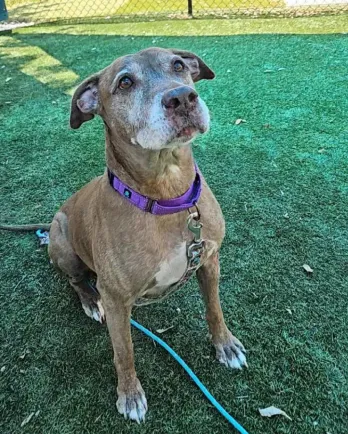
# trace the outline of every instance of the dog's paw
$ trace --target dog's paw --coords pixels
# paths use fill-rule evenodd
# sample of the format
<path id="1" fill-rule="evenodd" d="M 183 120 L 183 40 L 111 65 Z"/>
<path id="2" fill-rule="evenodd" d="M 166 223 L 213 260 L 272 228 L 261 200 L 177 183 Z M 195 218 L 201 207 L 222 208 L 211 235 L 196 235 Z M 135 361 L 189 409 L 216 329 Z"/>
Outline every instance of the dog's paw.
<path id="1" fill-rule="evenodd" d="M 248 367 L 246 360 L 245 353 L 246 351 L 242 343 L 235 337 L 230 333 L 228 337 L 224 342 L 215 343 L 214 345 L 216 350 L 216 357 L 220 363 L 224 364 L 227 367 L 235 369 L 242 369 L 243 366 Z"/>
<path id="2" fill-rule="evenodd" d="M 116 405 L 119 413 L 123 415 L 125 419 L 129 419 L 135 421 L 139 424 L 142 422 L 145 422 L 145 415 L 147 411 L 147 402 L 145 394 L 139 382 L 136 388 L 132 393 L 122 393 L 122 391 L 118 390 L 118 399 Z"/>
<path id="3" fill-rule="evenodd" d="M 92 302 L 82 302 L 82 306 L 84 311 L 88 317 L 102 324 L 105 322 L 105 313 L 102 305 L 100 300 L 99 299 L 96 303 Z"/>

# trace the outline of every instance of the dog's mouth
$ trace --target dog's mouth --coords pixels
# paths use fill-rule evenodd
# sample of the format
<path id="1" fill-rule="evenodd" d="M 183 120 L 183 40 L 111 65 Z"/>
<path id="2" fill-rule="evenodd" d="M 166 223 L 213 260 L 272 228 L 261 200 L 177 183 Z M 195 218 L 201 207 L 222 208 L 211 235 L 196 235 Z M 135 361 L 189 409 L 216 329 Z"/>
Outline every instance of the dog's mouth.
<path id="1" fill-rule="evenodd" d="M 172 117 L 169 121 L 173 129 L 173 137 L 182 141 L 190 141 L 199 134 L 203 134 L 207 131 L 209 127 L 209 123 L 205 121 L 200 111 L 196 111 L 193 113 L 185 113 L 184 115 Z"/>
<path id="2" fill-rule="evenodd" d="M 197 135 L 199 131 L 198 128 L 191 126 L 187 126 L 178 131 L 176 135 L 177 138 L 190 139 Z"/>

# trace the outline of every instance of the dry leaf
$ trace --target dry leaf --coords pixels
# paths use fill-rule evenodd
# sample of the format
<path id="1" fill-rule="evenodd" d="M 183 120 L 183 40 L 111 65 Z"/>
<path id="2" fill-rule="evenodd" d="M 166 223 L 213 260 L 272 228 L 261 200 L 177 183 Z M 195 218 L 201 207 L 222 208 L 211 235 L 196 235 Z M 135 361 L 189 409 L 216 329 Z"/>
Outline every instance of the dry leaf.
<path id="1" fill-rule="evenodd" d="M 19 371 L 21 374 L 25 374 L 26 372 L 26 371 L 22 369 Z"/>
<path id="2" fill-rule="evenodd" d="M 326 152 L 326 149 L 325 148 L 321 148 L 318 150 L 318 154 L 319 152 L 321 154 Z"/>
<path id="3" fill-rule="evenodd" d="M 36 410 L 35 417 L 38 417 L 40 413 L 40 410 L 38 410 L 37 412 Z"/>
<path id="4" fill-rule="evenodd" d="M 261 416 L 266 417 L 271 417 L 277 415 L 282 415 L 289 419 L 290 420 L 292 420 L 285 412 L 278 408 L 273 406 L 271 406 L 263 409 L 259 409 Z"/>
<path id="5" fill-rule="evenodd" d="M 173 328 L 175 326 L 173 325 L 171 326 L 170 326 L 166 328 L 161 329 L 157 329 L 156 332 L 160 334 L 164 333 L 169 330 Z"/>
<path id="6" fill-rule="evenodd" d="M 27 355 L 28 353 L 29 355 L 29 351 L 25 350 L 23 354 L 18 357 L 22 360 L 24 360 Z"/>
<path id="7" fill-rule="evenodd" d="M 29 416 L 28 416 L 22 421 L 21 426 L 22 427 L 29 423 L 35 414 L 33 411 L 32 414 L 31 412 Z"/>
<path id="8" fill-rule="evenodd" d="M 179 315 L 181 313 L 181 309 L 178 307 L 176 310 Z"/>
<path id="9" fill-rule="evenodd" d="M 238 119 L 235 121 L 235 125 L 238 125 L 242 123 L 246 123 L 247 121 L 244 119 Z"/>
<path id="10" fill-rule="evenodd" d="M 313 273 L 313 269 L 307 264 L 304 264 L 303 267 L 306 272 L 310 274 Z"/>
<path id="11" fill-rule="evenodd" d="M 11 77 L 7 77 L 5 81 L 6 83 L 12 80 L 12 78 Z"/>
<path id="12" fill-rule="evenodd" d="M 292 315 L 292 313 L 291 309 L 287 308 L 286 307 L 286 311 L 291 315 Z"/>
<path id="13" fill-rule="evenodd" d="M 1 374 L 2 373 L 5 371 L 6 367 L 7 366 L 2 366 L 0 370 Z"/>

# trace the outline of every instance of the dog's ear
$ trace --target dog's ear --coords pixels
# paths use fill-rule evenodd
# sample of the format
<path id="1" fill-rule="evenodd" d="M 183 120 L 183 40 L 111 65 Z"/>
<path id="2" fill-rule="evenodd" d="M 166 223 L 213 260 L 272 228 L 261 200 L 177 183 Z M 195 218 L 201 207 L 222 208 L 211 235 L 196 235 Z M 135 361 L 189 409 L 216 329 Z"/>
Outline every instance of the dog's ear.
<path id="1" fill-rule="evenodd" d="M 175 54 L 181 57 L 186 63 L 190 70 L 193 81 L 196 82 L 203 79 L 212 79 L 215 77 L 215 73 L 204 63 L 202 59 L 193 53 L 192 52 L 175 49 L 169 50 L 174 54 Z"/>
<path id="2" fill-rule="evenodd" d="M 99 74 L 95 74 L 82 82 L 75 91 L 73 96 L 71 105 L 70 122 L 70 126 L 74 129 L 78 129 L 81 125 L 81 124 L 94 118 L 94 116 L 97 112 L 98 104 L 98 90 Z"/>

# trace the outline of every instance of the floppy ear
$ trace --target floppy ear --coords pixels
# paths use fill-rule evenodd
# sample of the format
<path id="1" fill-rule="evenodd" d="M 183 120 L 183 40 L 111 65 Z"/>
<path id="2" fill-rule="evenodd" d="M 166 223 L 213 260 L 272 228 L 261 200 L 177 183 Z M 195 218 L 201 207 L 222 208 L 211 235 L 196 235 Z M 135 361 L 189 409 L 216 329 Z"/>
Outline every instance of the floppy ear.
<path id="1" fill-rule="evenodd" d="M 193 53 L 186 51 L 174 49 L 169 50 L 174 54 L 175 54 L 181 57 L 186 63 L 190 70 L 193 81 L 196 82 L 203 79 L 213 79 L 215 76 L 214 72 L 203 62 L 203 60 Z"/>
<path id="2" fill-rule="evenodd" d="M 70 126 L 74 129 L 78 129 L 81 125 L 81 124 L 94 118 L 94 116 L 97 112 L 98 102 L 98 90 L 99 74 L 95 74 L 82 82 L 75 91 L 73 96 L 71 105 L 70 122 Z"/>

